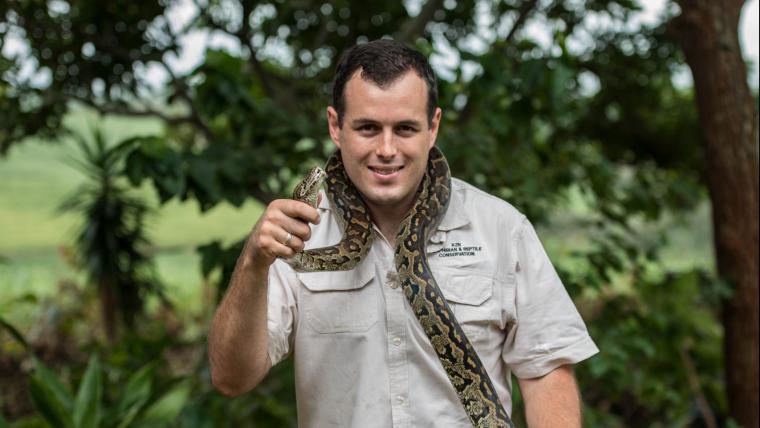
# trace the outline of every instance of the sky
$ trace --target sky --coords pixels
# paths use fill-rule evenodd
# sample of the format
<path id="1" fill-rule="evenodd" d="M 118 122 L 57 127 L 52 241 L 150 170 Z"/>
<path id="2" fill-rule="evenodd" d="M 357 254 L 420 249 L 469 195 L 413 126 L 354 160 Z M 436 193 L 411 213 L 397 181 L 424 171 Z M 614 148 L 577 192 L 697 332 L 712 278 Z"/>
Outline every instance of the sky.
<path id="1" fill-rule="evenodd" d="M 760 2 L 757 0 L 752 0 L 746 4 L 742 13 L 740 24 L 740 41 L 745 58 L 751 59 L 754 65 L 754 75 L 755 87 L 757 87 L 758 71 L 758 46 L 760 37 L 758 30 L 759 26 L 758 21 L 760 15 L 758 5 Z"/>
<path id="2" fill-rule="evenodd" d="M 758 6 L 760 1 L 756 0 L 750 0 L 745 3 L 740 19 L 739 32 L 739 37 L 743 55 L 745 59 L 753 64 L 752 70 L 748 78 L 751 84 L 754 88 L 758 88 L 758 54 L 759 34 L 758 30 L 759 26 L 759 15 Z M 665 6 L 668 0 L 638 0 L 644 9 L 642 16 L 642 21 L 648 23 L 657 22 L 659 17 Z"/>

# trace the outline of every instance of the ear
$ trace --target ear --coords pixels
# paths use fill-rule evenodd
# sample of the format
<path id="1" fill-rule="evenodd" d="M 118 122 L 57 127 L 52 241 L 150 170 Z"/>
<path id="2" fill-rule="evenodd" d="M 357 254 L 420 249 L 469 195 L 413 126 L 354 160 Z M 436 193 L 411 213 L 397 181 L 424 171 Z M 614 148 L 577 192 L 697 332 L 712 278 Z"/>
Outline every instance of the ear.
<path id="1" fill-rule="evenodd" d="M 429 148 L 432 148 L 435 144 L 439 128 L 441 118 L 442 114 L 442 110 L 440 108 L 436 108 L 434 115 L 432 119 L 429 131 L 430 135 Z"/>
<path id="2" fill-rule="evenodd" d="M 335 144 L 339 150 L 341 146 L 340 133 L 341 135 L 341 127 L 339 124 L 337 111 L 331 106 L 328 106 L 326 110 L 327 115 L 328 125 L 330 136 L 334 144 Z"/>

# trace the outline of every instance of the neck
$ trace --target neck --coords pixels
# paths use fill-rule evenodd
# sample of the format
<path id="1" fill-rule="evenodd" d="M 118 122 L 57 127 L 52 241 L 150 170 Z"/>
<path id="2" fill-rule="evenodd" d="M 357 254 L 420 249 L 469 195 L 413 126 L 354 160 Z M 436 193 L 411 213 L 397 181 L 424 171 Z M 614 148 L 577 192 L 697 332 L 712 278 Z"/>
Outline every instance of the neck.
<path id="1" fill-rule="evenodd" d="M 401 223 L 411 207 L 414 201 L 415 193 L 411 200 L 402 202 L 391 206 L 387 206 L 372 204 L 368 204 L 373 221 L 380 230 L 383 235 L 390 244 L 395 247 L 395 240 Z"/>

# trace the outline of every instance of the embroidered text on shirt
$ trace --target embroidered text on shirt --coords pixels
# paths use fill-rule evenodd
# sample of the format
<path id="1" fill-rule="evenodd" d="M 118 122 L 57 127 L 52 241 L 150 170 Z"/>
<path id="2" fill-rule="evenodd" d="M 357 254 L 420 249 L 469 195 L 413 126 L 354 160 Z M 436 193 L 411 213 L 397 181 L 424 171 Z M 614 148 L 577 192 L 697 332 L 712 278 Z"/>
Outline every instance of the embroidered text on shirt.
<path id="1" fill-rule="evenodd" d="M 471 256 L 475 256 L 482 251 L 482 246 L 463 246 L 460 242 L 455 242 L 441 249 L 438 254 L 438 257 L 448 257 Z"/>

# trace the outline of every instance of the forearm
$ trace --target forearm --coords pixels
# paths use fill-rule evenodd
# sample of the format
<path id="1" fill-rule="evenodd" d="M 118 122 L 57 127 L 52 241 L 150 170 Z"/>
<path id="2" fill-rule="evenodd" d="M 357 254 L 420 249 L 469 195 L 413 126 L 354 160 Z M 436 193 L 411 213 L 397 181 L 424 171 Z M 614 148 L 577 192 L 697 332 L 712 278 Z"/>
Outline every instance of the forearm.
<path id="1" fill-rule="evenodd" d="M 309 223 L 319 223 L 319 215 L 315 208 L 303 202 L 291 200 L 275 200 L 270 203 L 254 227 L 238 260 L 227 291 L 214 316 L 209 335 L 209 354 L 212 382 L 219 391 L 227 395 L 238 395 L 248 391 L 257 385 L 271 368 L 271 362 L 268 356 L 267 299 L 268 277 L 270 267 L 278 257 L 287 258 L 302 250 L 311 233 Z"/>
<path id="2" fill-rule="evenodd" d="M 247 392 L 258 384 L 272 366 L 268 356 L 267 311 L 267 284 L 268 268 L 255 266 L 252 259 L 245 250 L 239 258 L 227 291 L 214 316 L 209 335 L 209 357 L 211 368 L 212 382 L 219 391 L 227 395 L 237 395 Z"/>
<path id="3" fill-rule="evenodd" d="M 528 427 L 533 428 L 563 427 L 572 428 L 581 426 L 581 407 L 580 396 L 571 366 L 561 366 L 541 378 L 529 379 L 520 379 L 519 383 L 525 405 L 525 411 Z"/>

